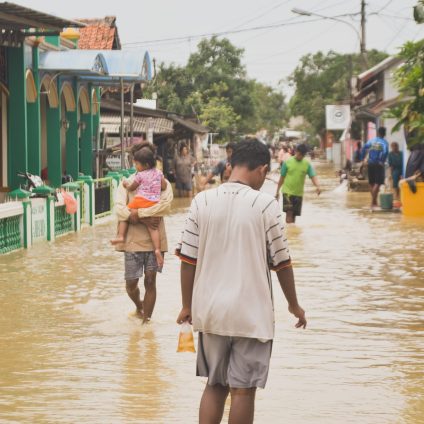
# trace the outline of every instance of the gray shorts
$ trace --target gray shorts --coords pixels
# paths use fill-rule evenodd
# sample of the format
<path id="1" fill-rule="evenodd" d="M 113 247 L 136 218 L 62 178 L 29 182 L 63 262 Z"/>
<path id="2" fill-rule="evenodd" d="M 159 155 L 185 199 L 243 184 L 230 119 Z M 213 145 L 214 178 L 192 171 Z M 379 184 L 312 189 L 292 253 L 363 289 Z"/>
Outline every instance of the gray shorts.
<path id="1" fill-rule="evenodd" d="M 161 272 L 161 269 L 158 267 L 156 257 L 154 252 L 124 252 L 125 264 L 125 280 L 135 280 L 141 278 L 144 272 L 148 271 Z"/>
<path id="2" fill-rule="evenodd" d="M 252 388 L 257 387 L 264 388 L 267 380 L 272 347 L 272 339 L 264 343 L 256 339 L 240 337 L 233 337 L 204 333 L 199 332 L 197 362 L 197 376 L 208 377 L 208 384 L 213 385 L 218 384 L 232 388 Z"/>

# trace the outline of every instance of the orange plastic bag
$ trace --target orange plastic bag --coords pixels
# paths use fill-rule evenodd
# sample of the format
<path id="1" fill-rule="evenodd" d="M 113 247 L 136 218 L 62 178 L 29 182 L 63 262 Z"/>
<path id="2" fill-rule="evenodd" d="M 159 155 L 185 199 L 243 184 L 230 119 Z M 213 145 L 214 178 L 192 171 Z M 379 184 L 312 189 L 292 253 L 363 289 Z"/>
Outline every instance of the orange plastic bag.
<path id="1" fill-rule="evenodd" d="M 180 330 L 178 343 L 177 352 L 196 352 L 194 345 L 194 340 L 193 333 L 191 325 L 187 322 L 184 322 L 181 326 Z"/>
<path id="2" fill-rule="evenodd" d="M 77 212 L 77 208 L 78 206 L 77 201 L 74 197 L 64 190 L 62 190 L 62 194 L 64 201 L 65 205 L 66 213 L 70 214 L 74 214 Z"/>

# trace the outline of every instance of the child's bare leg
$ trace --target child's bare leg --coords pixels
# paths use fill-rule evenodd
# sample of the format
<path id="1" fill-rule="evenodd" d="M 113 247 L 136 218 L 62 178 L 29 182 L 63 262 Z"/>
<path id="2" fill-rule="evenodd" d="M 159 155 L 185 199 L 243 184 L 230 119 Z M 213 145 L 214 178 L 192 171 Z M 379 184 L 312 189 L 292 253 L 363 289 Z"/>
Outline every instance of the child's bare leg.
<path id="1" fill-rule="evenodd" d="M 118 225 L 118 232 L 116 238 L 112 239 L 111 242 L 112 245 L 118 244 L 124 242 L 128 228 L 129 223 L 125 221 L 120 221 Z"/>
<path id="2" fill-rule="evenodd" d="M 160 268 L 164 265 L 164 261 L 160 247 L 160 236 L 159 229 L 153 229 L 149 227 L 148 228 L 154 247 L 154 250 L 158 266 Z"/>

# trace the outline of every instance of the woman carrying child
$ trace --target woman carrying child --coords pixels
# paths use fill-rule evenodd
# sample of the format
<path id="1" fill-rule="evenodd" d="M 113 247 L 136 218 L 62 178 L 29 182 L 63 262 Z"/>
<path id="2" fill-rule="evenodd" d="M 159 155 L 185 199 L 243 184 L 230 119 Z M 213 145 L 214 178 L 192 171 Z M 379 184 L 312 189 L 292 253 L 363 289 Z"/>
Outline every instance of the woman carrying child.
<path id="1" fill-rule="evenodd" d="M 156 161 L 154 152 L 149 147 L 144 147 L 134 153 L 134 165 L 137 171 L 133 182 L 130 184 L 125 180 L 122 185 L 129 191 L 135 191 L 134 199 L 127 204 L 128 209 L 144 209 L 155 205 L 159 202 L 161 193 L 166 187 L 166 182 L 164 178 L 163 173 L 156 168 Z M 154 251 L 159 269 L 163 266 L 164 261 L 161 251 L 159 230 L 148 227 L 149 233 L 154 247 Z M 129 225 L 128 221 L 120 221 L 118 227 L 118 233 L 116 238 L 110 241 L 113 244 L 118 244 L 124 242 Z"/>

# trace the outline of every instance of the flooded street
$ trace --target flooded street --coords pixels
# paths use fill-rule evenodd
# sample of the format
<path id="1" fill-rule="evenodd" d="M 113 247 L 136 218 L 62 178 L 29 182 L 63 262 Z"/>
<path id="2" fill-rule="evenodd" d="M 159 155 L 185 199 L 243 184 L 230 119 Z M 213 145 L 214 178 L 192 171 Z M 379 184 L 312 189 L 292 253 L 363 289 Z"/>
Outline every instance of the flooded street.
<path id="1" fill-rule="evenodd" d="M 404 423 L 413 424 L 424 423 L 424 221 L 409 219 L 397 213 L 371 213 L 362 207 L 370 203 L 368 193 L 333 192 L 338 183 L 329 165 L 315 163 L 324 193 L 317 198 L 309 181 L 302 216 L 288 231 L 299 297 L 309 319 L 307 331 L 296 330 L 275 276 L 276 335 L 267 389 L 258 391 L 255 423 L 280 423 L 312 424 L 353 423 L 369 424 Z M 112 251 L 108 241 L 116 229 L 112 220 L 63 238 L 52 244 L 40 244 L 31 249 L 0 257 L 0 423 L 197 423 L 198 404 L 206 380 L 195 377 L 195 354 L 176 354 L 178 330 L 175 320 L 180 309 L 179 261 L 171 252 L 165 259 L 164 274 L 158 276 L 158 298 L 152 322 L 144 327 L 133 314 L 133 306 L 126 294 L 123 278 L 123 255 Z M 172 213 L 166 220 L 169 245 L 175 246 L 181 231 L 189 202 L 176 198 Z M 276 185 L 267 180 L 264 190 L 273 193 Z"/>

